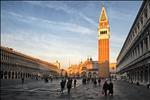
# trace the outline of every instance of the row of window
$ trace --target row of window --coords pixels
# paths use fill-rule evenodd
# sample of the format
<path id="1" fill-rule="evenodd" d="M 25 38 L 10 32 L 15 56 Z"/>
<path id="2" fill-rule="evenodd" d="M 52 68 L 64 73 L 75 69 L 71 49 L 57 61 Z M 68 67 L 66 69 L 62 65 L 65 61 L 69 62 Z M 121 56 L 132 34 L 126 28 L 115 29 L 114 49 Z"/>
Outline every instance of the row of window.
<path id="1" fill-rule="evenodd" d="M 4 71 L 0 71 L 0 79 L 17 79 L 26 78 L 30 78 L 34 75 L 33 74 L 29 73 L 18 72 Z"/>
<path id="2" fill-rule="evenodd" d="M 57 67 L 47 65 L 43 64 L 42 65 L 37 62 L 34 62 L 27 59 L 13 54 L 1 49 L 1 60 L 6 62 L 15 64 L 16 66 L 20 65 L 24 66 L 28 66 L 26 65 L 33 67 L 34 68 L 38 68 L 39 66 L 45 68 L 43 66 L 50 68 L 53 70 L 57 70 Z M 9 64 L 4 64 L 7 65 Z"/>
<path id="3" fill-rule="evenodd" d="M 129 54 L 125 56 L 124 60 L 121 61 L 119 65 L 122 66 L 124 66 L 128 64 L 134 60 L 138 58 L 140 57 L 138 56 L 140 56 L 147 52 L 148 50 L 149 49 L 150 49 L 148 42 L 150 43 L 150 40 L 149 41 L 148 38 L 150 39 L 150 34 L 149 36 L 148 34 L 147 37 L 146 37 L 140 42 L 139 42 L 138 46 L 137 44 L 135 48 L 134 46 L 134 49 L 129 53 L 127 53 Z"/>
<path id="4" fill-rule="evenodd" d="M 14 55 L 10 53 L 8 53 L 2 50 L 1 53 L 1 60 L 6 60 L 8 62 L 13 62 L 18 63 L 16 62 L 26 65 L 35 66 L 35 63 L 31 62 L 28 61 L 28 60 L 18 56 Z"/>
<path id="5" fill-rule="evenodd" d="M 134 25 L 137 25 L 135 26 L 134 27 L 131 32 L 132 33 L 128 33 L 130 34 L 125 43 L 124 48 L 123 46 L 124 49 L 123 50 L 125 51 L 119 52 L 123 55 L 122 56 L 121 58 L 121 54 L 119 58 L 120 58 L 120 59 L 124 56 L 124 53 L 122 52 L 125 52 L 135 38 L 140 32 L 140 31 L 148 20 L 149 19 L 148 14 L 148 10 L 149 12 L 150 8 L 147 7 L 150 6 L 150 5 L 146 5 L 148 6 L 144 8 L 143 12 L 139 18 L 140 19 L 136 22 L 138 23 Z"/>

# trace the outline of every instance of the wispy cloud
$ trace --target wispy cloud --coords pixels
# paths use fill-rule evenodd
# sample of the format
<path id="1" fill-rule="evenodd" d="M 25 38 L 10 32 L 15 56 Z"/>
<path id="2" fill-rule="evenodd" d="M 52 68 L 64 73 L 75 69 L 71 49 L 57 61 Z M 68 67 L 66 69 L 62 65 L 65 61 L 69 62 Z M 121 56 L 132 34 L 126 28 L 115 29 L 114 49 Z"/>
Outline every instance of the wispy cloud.
<path id="1" fill-rule="evenodd" d="M 76 33 L 85 34 L 94 34 L 97 32 L 93 30 L 83 26 L 71 23 L 63 22 L 58 22 L 50 20 L 39 18 L 31 16 L 23 16 L 19 14 L 12 12 L 6 12 L 9 14 L 15 17 L 17 17 L 17 20 L 28 23 L 35 22 L 42 23 L 39 25 L 43 26 L 41 25 L 45 25 L 45 27 L 54 26 L 60 27 L 58 28 L 61 29 L 65 31 L 68 31 Z"/>
<path id="2" fill-rule="evenodd" d="M 81 17 L 88 22 L 96 27 L 97 27 L 97 23 L 88 17 L 83 14 L 84 13 L 79 13 L 80 17 Z"/>
<path id="3" fill-rule="evenodd" d="M 58 1 L 52 2 L 37 2 L 39 3 L 32 1 L 26 1 L 29 3 L 40 6 L 45 7 L 47 7 L 52 9 L 59 10 L 66 12 L 68 14 L 73 15 L 73 14 L 79 17 L 80 17 L 87 22 L 95 26 L 97 26 L 97 23 L 95 21 L 88 17 L 84 14 L 81 12 L 76 10 L 71 7 L 71 8 L 64 3 L 62 2 L 56 2 Z"/>

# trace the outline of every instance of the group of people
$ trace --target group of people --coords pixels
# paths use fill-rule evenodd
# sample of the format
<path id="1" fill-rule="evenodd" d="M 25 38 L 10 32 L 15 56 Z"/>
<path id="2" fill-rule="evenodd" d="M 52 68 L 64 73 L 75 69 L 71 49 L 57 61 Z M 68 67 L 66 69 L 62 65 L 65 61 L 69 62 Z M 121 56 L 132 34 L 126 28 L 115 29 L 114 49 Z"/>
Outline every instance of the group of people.
<path id="1" fill-rule="evenodd" d="M 52 77 L 44 76 L 43 78 L 46 84 L 47 83 L 49 82 L 49 79 L 52 83 L 53 79 Z"/>
<path id="2" fill-rule="evenodd" d="M 61 88 L 61 92 L 62 94 L 66 85 L 68 92 L 69 95 L 70 93 L 70 91 L 72 87 L 72 83 L 74 83 L 74 87 L 76 87 L 77 79 L 75 78 L 68 78 L 68 79 L 67 81 L 64 77 L 64 79 L 62 79 L 60 83 Z M 111 80 L 109 81 L 111 82 L 107 83 L 107 80 L 106 80 L 103 85 L 102 89 L 102 93 L 106 96 L 107 94 L 112 95 L 113 95 L 113 84 Z M 94 85 L 95 87 L 97 85 L 97 81 L 100 87 L 101 85 L 101 78 L 97 78 L 99 79 L 95 78 L 87 79 L 89 78 L 83 78 L 82 81 L 83 85 L 84 85 L 90 82 L 91 81 Z"/>
<path id="3" fill-rule="evenodd" d="M 66 85 L 67 85 L 68 95 L 69 93 L 70 95 L 70 91 L 72 87 L 72 80 L 74 83 L 74 87 L 76 87 L 77 80 L 75 79 L 77 78 L 71 79 L 73 78 L 68 78 L 67 83 L 67 84 L 66 83 L 66 79 L 62 79 L 60 83 L 61 89 L 61 93 L 63 93 L 65 86 Z"/>
<path id="4" fill-rule="evenodd" d="M 109 85 L 106 80 L 103 85 L 103 89 L 102 93 L 106 96 L 108 91 L 110 92 L 107 94 L 112 95 L 113 95 L 113 84 L 111 80 L 110 80 Z"/>
<path id="5" fill-rule="evenodd" d="M 82 81 L 83 84 L 87 84 L 91 82 L 92 80 L 92 82 L 96 87 L 97 83 L 97 81 L 100 87 L 101 82 L 101 78 L 98 78 L 98 81 L 97 78 L 88 78 L 84 77 Z"/>
<path id="6" fill-rule="evenodd" d="M 103 85 L 102 89 L 102 93 L 105 95 L 107 95 L 107 91 L 108 93 L 109 95 L 113 95 L 113 84 L 111 80 L 109 81 L 111 82 L 107 83 L 107 80 L 106 80 Z M 82 81 L 83 84 L 89 83 L 91 80 L 95 87 L 96 86 L 98 82 L 99 86 L 101 86 L 101 78 L 96 79 L 98 78 L 86 78 L 84 77 Z M 109 91 L 110 92 L 108 92 L 108 91 Z"/>

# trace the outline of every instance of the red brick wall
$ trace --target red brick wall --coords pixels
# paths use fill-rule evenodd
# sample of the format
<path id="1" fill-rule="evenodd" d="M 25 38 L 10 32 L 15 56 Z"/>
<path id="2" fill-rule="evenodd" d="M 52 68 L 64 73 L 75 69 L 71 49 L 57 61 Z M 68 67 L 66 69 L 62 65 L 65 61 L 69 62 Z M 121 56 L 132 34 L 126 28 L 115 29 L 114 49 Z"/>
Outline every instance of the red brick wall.
<path id="1" fill-rule="evenodd" d="M 102 39 L 98 40 L 98 61 L 100 66 L 99 75 L 101 77 L 109 77 L 109 39 Z"/>

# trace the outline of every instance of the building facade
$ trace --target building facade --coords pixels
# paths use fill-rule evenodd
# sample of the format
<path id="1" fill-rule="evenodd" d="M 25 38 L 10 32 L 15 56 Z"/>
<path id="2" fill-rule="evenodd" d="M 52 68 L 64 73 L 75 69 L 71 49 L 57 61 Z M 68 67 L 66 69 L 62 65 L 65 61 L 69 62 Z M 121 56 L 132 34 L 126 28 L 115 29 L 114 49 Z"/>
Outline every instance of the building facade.
<path id="1" fill-rule="evenodd" d="M 59 72 L 59 68 L 57 66 L 45 61 L 39 60 L 41 59 L 34 58 L 30 56 L 23 54 L 19 52 L 15 51 L 11 48 L 3 47 L 1 45 L 0 49 L 1 55 L 1 63 L 0 78 L 3 79 L 18 79 L 25 78 L 29 79 L 27 78 L 43 77 L 44 75 L 57 76 L 58 76 Z"/>
<path id="2" fill-rule="evenodd" d="M 150 1 L 148 0 L 144 0 L 142 4 L 140 9 L 139 9 L 138 13 L 130 30 L 122 48 L 120 52 L 118 57 L 117 58 L 117 71 L 119 74 L 123 74 L 127 75 L 127 77 L 131 82 L 136 83 L 145 84 L 149 84 L 150 82 Z"/>
<path id="3" fill-rule="evenodd" d="M 90 78 L 95 77 L 99 77 L 98 74 L 98 70 L 99 66 L 98 61 L 93 61 L 92 58 L 86 58 L 88 59 L 84 61 L 79 63 L 80 64 L 71 65 L 67 70 L 68 75 L 72 77 L 92 77 Z"/>
<path id="4" fill-rule="evenodd" d="M 99 71 L 99 76 L 103 78 L 105 78 L 109 77 L 109 45 L 110 29 L 108 19 L 105 8 L 103 5 L 99 21 L 98 32 L 98 58 L 99 68 L 100 66 Z"/>
<path id="5" fill-rule="evenodd" d="M 116 63 L 114 62 L 112 63 L 110 63 L 109 68 L 111 78 L 116 78 Z"/>

